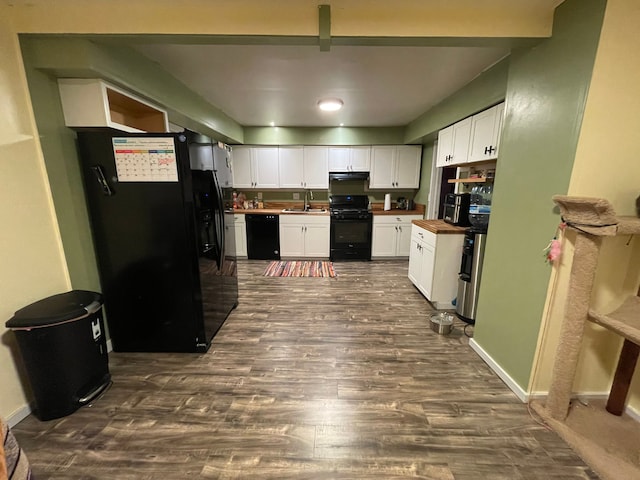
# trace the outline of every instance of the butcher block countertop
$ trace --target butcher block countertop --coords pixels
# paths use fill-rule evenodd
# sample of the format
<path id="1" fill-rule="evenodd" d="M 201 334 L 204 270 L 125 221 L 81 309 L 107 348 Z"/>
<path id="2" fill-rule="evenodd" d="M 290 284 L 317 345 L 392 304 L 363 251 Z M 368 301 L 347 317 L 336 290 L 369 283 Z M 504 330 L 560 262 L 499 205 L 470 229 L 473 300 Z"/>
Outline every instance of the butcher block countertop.
<path id="1" fill-rule="evenodd" d="M 439 219 L 433 220 L 413 220 L 412 223 L 419 227 L 436 234 L 464 234 L 467 228 L 463 227 L 460 227 L 449 224 Z"/>

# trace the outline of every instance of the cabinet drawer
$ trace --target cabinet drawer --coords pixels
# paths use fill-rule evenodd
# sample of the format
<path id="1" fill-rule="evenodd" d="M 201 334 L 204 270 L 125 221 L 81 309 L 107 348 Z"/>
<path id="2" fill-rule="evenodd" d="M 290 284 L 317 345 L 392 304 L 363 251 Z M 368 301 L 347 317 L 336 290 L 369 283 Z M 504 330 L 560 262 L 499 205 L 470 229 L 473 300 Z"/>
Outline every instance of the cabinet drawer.
<path id="1" fill-rule="evenodd" d="M 437 235 L 433 233 L 414 224 L 412 226 L 412 237 L 422 242 L 435 248 L 437 239 Z"/>

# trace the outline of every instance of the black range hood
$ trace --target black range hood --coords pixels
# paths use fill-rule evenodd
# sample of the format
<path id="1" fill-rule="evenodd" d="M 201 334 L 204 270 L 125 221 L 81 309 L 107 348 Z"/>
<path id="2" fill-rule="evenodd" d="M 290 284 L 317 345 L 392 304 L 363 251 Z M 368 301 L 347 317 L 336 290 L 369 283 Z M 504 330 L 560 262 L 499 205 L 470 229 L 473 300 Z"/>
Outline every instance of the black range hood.
<path id="1" fill-rule="evenodd" d="M 369 172 L 329 172 L 329 181 L 337 181 L 358 180 L 367 180 L 369 177 Z"/>

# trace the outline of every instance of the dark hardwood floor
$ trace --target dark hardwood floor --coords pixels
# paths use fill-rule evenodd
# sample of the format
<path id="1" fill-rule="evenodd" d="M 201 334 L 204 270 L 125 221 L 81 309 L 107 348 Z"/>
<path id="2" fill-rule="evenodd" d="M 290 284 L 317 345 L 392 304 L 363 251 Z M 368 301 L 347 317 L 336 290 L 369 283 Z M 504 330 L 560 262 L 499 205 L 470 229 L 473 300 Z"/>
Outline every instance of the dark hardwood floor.
<path id="1" fill-rule="evenodd" d="M 440 336 L 429 329 L 430 306 L 407 279 L 407 261 L 335 263 L 337 278 L 271 278 L 261 276 L 267 261 L 244 261 L 239 264 L 240 304 L 225 323 L 207 354 L 109 354 L 113 385 L 100 399 L 65 418 L 42 423 L 31 416 L 12 429 L 31 462 L 37 479 L 180 479 L 197 477 L 219 479 L 383 479 L 412 478 L 443 480 L 471 480 L 598 479 L 557 435 L 534 420 L 528 410 L 470 348 L 459 322 L 451 336 Z"/>

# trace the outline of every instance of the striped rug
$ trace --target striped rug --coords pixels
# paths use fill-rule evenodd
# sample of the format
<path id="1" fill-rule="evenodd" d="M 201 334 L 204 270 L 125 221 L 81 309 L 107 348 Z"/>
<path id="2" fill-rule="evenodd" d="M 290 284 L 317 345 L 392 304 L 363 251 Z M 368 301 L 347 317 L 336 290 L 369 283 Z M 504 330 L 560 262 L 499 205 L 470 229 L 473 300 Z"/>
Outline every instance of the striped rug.
<path id="1" fill-rule="evenodd" d="M 267 267 L 263 275 L 273 277 L 337 277 L 332 262 L 324 261 L 272 261 Z"/>

